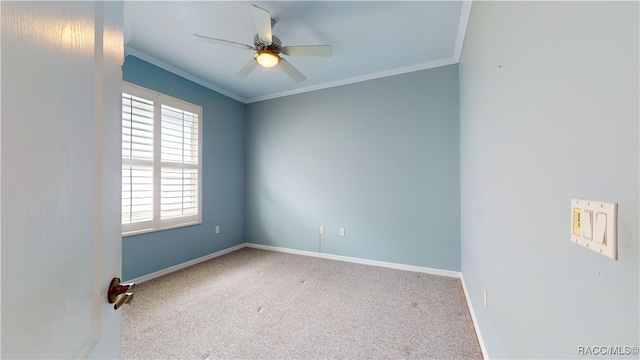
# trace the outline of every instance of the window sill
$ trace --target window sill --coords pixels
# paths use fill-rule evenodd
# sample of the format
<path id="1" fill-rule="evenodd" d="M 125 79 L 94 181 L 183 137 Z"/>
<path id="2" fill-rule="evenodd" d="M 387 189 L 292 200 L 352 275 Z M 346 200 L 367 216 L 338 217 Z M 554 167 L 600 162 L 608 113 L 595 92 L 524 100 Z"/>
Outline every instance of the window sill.
<path id="1" fill-rule="evenodd" d="M 201 220 L 197 220 L 199 221 L 195 221 L 161 227 L 148 228 L 130 231 L 122 233 L 122 238 L 127 237 L 144 234 L 180 228 L 190 226 L 203 224 Z"/>

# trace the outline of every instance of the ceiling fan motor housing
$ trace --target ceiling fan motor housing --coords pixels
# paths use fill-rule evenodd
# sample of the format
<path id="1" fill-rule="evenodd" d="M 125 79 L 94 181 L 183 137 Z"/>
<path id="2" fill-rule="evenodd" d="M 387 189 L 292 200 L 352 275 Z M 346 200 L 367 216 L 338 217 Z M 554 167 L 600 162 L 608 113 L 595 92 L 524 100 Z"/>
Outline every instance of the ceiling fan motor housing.
<path id="1" fill-rule="evenodd" d="M 271 52 L 275 54 L 280 54 L 282 50 L 282 44 L 279 38 L 272 36 L 272 43 L 268 44 L 264 42 L 260 39 L 257 33 L 254 37 L 254 50 L 259 51 L 267 51 Z"/>

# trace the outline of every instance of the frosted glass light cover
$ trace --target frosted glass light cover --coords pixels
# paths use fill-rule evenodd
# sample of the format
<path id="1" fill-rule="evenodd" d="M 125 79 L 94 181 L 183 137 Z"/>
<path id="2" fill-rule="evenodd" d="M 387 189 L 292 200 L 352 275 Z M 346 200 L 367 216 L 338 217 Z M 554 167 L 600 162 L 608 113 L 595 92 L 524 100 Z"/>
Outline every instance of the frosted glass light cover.
<path id="1" fill-rule="evenodd" d="M 276 66 L 279 62 L 280 61 L 280 57 L 278 55 L 268 51 L 260 51 L 256 56 L 256 61 L 262 66 L 268 68 Z"/>

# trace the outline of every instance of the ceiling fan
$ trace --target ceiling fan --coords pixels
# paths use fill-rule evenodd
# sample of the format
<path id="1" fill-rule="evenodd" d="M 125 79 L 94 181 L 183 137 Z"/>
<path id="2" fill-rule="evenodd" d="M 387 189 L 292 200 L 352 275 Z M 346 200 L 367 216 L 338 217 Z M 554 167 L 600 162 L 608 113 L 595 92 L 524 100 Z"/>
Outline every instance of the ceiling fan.
<path id="1" fill-rule="evenodd" d="M 280 55 L 297 56 L 308 56 L 331 57 L 333 52 L 330 45 L 282 46 L 281 40 L 272 34 L 272 28 L 275 24 L 275 20 L 271 19 L 271 14 L 266 10 L 255 5 L 251 5 L 251 10 L 258 32 L 254 37 L 253 46 L 235 42 L 194 34 L 198 38 L 215 44 L 241 48 L 247 50 L 251 50 L 256 52 L 253 58 L 241 68 L 236 77 L 243 78 L 247 76 L 258 64 L 267 68 L 278 66 L 296 82 L 304 81 L 306 77 L 285 59 Z"/>

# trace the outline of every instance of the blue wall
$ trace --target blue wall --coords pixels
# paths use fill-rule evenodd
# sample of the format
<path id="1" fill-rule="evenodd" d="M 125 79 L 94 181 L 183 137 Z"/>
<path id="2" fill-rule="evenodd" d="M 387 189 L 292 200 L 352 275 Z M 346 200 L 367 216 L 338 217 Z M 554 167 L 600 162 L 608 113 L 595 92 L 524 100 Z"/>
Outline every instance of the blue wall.
<path id="1" fill-rule="evenodd" d="M 459 130 L 458 70 L 456 64 L 439 68 L 379 79 L 250 104 L 247 108 L 247 169 L 246 208 L 247 242 L 375 260 L 456 271 L 460 271 Z M 346 229 L 345 237 L 338 236 L 340 226 Z M 325 226 L 325 235 L 320 237 L 318 227 Z"/>
<path id="2" fill-rule="evenodd" d="M 473 2 L 460 67 L 462 271 L 488 354 L 491 358 L 583 358 L 577 349 L 581 346 L 639 346 L 639 341 L 639 117 L 639 2 Z M 618 262 L 570 242 L 571 197 L 618 203 Z M 483 308 L 483 288 L 488 290 L 488 309 Z"/>
<path id="3" fill-rule="evenodd" d="M 123 80 L 199 105 L 203 107 L 203 144 L 202 167 L 203 213 L 202 224 L 123 238 L 123 279 L 132 279 L 240 244 L 244 242 L 244 197 L 245 105 L 241 103 L 131 56 L 127 55 L 123 69 Z M 214 234 L 216 225 L 220 226 L 221 234 Z"/>

